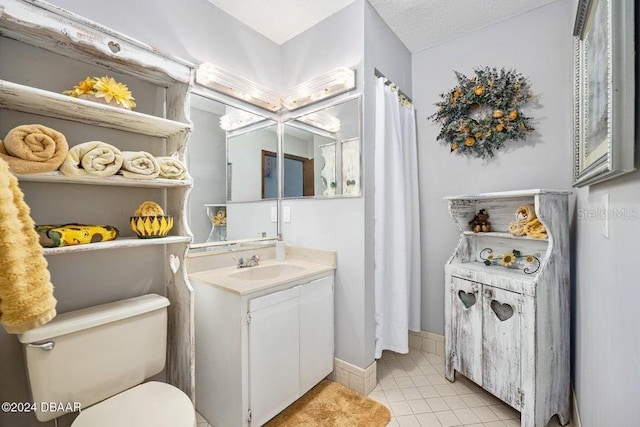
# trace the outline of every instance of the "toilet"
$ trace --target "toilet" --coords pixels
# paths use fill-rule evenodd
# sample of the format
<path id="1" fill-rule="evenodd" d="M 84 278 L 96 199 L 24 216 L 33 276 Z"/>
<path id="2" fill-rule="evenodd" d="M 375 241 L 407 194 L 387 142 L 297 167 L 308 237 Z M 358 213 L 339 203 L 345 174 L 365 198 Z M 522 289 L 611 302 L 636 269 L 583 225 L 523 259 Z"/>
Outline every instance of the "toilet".
<path id="1" fill-rule="evenodd" d="M 166 383 L 145 380 L 161 372 L 166 364 L 167 314 L 168 298 L 151 294 L 61 314 L 47 324 L 17 336 L 24 347 L 25 363 L 36 417 L 41 423 L 80 409 L 80 413 L 73 423 L 73 427 L 104 427 L 108 426 L 131 427 L 196 427 L 195 407 L 184 392 Z"/>

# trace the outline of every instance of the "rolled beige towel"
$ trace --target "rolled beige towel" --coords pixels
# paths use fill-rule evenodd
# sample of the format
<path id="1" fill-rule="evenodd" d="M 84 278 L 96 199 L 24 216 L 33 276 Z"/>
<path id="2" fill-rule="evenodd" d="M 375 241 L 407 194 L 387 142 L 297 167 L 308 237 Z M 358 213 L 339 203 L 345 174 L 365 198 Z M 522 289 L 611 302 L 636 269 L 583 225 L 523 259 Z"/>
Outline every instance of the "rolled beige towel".
<path id="1" fill-rule="evenodd" d="M 530 205 L 523 205 L 517 208 L 515 215 L 516 220 L 509 223 L 508 228 L 509 233 L 515 236 L 525 236 L 525 225 L 536 218 L 535 208 L 534 205 L 528 204 Z"/>
<path id="2" fill-rule="evenodd" d="M 134 179 L 146 179 L 148 180 L 157 178 L 159 176 L 160 170 L 158 163 L 152 154 L 144 151 L 135 152 L 131 151 L 124 151 L 122 153 L 124 162 L 120 171 L 125 178 Z"/>
<path id="3" fill-rule="evenodd" d="M 66 158 L 69 149 L 67 141 L 63 134 L 55 130 L 39 124 L 17 126 L 9 131 L 4 140 L 0 142 L 0 157 L 6 161 L 13 172 L 20 174 L 26 174 L 56 171 Z"/>
<path id="4" fill-rule="evenodd" d="M 178 180 L 185 179 L 187 175 L 187 170 L 184 164 L 177 159 L 173 157 L 156 157 L 160 170 L 159 176 L 162 178 L 171 179 L 176 179 Z"/>
<path id="5" fill-rule="evenodd" d="M 60 169 L 66 176 L 88 176 L 107 177 L 116 174 L 123 164 L 123 156 L 119 149 L 110 144 L 100 141 L 89 141 L 75 146 L 70 149 L 68 154 Z"/>

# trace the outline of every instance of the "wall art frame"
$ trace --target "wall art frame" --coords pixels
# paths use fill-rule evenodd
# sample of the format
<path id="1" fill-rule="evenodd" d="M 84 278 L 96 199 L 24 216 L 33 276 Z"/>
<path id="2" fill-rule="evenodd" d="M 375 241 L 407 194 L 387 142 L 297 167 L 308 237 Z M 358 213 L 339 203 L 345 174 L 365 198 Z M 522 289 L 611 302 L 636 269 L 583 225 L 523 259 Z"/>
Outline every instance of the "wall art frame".
<path id="1" fill-rule="evenodd" d="M 634 24 L 634 0 L 579 0 L 574 30 L 574 139 L 573 187 L 580 187 L 601 182 L 635 170 L 634 165 L 635 124 L 634 101 L 635 91 Z"/>

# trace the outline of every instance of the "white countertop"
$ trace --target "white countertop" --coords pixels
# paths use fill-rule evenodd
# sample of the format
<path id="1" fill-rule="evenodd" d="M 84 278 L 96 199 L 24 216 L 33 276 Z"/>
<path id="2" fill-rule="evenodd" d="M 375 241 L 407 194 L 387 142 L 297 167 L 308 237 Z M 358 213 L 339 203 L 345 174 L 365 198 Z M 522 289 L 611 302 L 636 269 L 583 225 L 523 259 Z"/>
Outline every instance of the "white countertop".
<path id="1" fill-rule="evenodd" d="M 306 260 L 294 259 L 287 259 L 283 261 L 279 261 L 272 259 L 260 261 L 259 266 L 239 269 L 235 266 L 213 269 L 191 274 L 189 276 L 190 280 L 195 280 L 207 283 L 217 287 L 240 295 L 244 295 L 282 285 L 286 283 L 302 279 L 323 273 L 335 270 L 336 268 L 335 264 L 327 264 L 311 262 Z M 239 279 L 231 276 L 232 274 L 247 269 L 279 264 L 282 265 L 293 265 L 303 268 L 301 270 L 281 275 L 275 278 L 258 280 Z"/>

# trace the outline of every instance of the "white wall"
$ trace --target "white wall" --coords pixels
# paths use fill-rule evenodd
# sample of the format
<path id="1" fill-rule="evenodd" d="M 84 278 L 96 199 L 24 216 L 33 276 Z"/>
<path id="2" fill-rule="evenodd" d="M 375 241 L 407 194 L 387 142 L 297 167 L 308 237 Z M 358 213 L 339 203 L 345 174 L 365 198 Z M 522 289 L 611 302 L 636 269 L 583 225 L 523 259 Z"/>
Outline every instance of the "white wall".
<path id="1" fill-rule="evenodd" d="M 458 241 L 459 231 L 449 216 L 443 197 L 448 195 L 533 188 L 569 189 L 571 184 L 572 117 L 572 32 L 575 10 L 572 0 L 561 0 L 556 2 L 425 51 L 413 55 L 413 96 L 417 111 L 422 242 L 422 329 L 443 335 L 444 323 L 444 264 L 453 251 Z M 484 66 L 514 68 L 529 78 L 536 100 L 527 112 L 536 119 L 536 132 L 524 142 L 509 143 L 509 148 L 500 152 L 491 160 L 472 159 L 450 154 L 449 149 L 435 140 L 440 128 L 426 118 L 435 112 L 434 103 L 440 99 L 438 95 L 456 86 L 454 70 L 470 76 L 474 68 Z"/>

